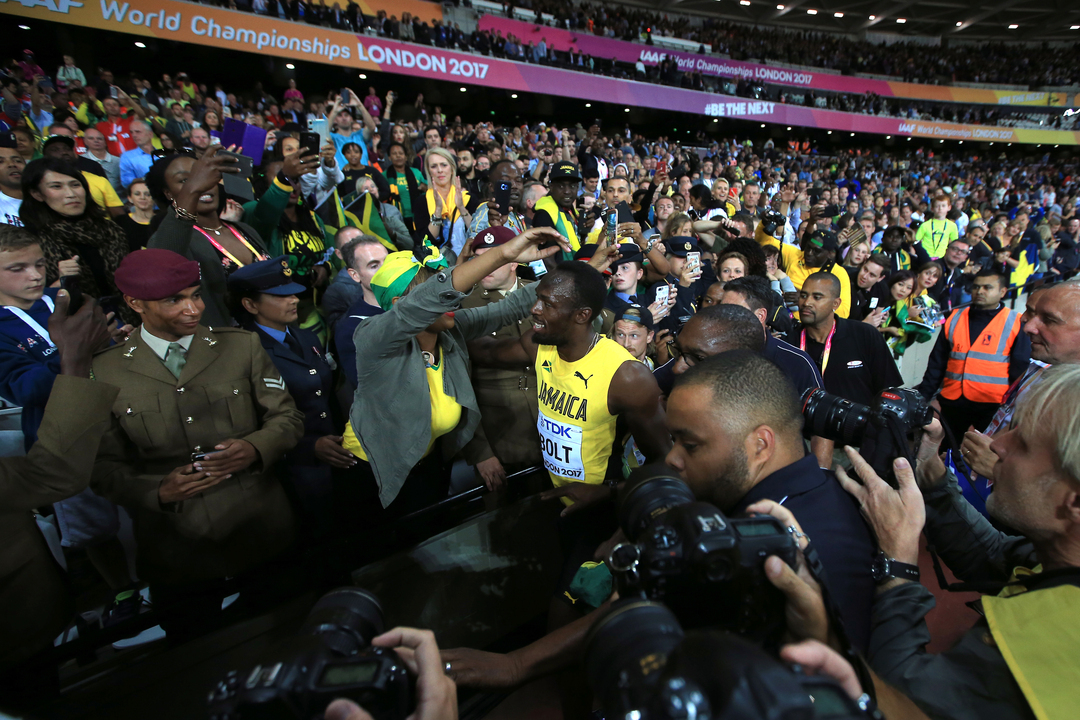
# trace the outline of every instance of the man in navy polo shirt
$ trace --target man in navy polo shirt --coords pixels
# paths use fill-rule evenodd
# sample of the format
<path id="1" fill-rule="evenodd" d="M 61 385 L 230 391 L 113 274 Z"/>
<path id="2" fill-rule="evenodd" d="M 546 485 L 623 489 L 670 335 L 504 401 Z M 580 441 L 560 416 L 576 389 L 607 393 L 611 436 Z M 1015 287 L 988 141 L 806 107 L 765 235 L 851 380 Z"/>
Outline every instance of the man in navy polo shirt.
<path id="1" fill-rule="evenodd" d="M 862 653 L 867 648 L 875 584 L 870 570 L 876 553 L 872 534 L 860 515 L 858 504 L 845 492 L 832 472 L 819 468 L 815 457 L 804 454 L 801 406 L 790 383 L 776 366 L 751 350 L 734 350 L 706 359 L 679 376 L 667 402 L 667 424 L 674 443 L 666 462 L 683 475 L 697 499 L 710 502 L 730 516 L 738 516 L 758 500 L 771 499 L 792 512 L 817 550 L 824 567 L 824 581 L 836 601 L 850 639 Z"/>
<path id="2" fill-rule="evenodd" d="M 805 390 L 824 387 L 824 382 L 816 364 L 806 353 L 784 341 L 774 337 L 768 330 L 767 320 L 772 311 L 772 294 L 768 281 L 757 276 L 745 276 L 726 282 L 721 303 L 738 305 L 747 308 L 757 317 L 764 330 L 765 342 L 762 354 L 779 367 L 801 397 Z M 820 466 L 827 468 L 832 467 L 833 441 L 813 435 L 810 439 L 811 452 L 818 458 Z"/>

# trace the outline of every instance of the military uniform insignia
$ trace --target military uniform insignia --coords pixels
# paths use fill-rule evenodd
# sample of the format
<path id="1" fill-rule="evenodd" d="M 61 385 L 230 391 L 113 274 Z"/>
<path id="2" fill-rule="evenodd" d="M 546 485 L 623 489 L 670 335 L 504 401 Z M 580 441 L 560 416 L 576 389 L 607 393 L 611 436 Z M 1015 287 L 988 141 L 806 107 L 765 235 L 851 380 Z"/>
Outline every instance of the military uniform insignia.
<path id="1" fill-rule="evenodd" d="M 129 358 L 133 357 L 132 353 L 136 350 L 136 346 L 132 346 L 128 348 L 128 352 L 124 353 L 123 356 L 127 358 Z"/>
<path id="2" fill-rule="evenodd" d="M 279 377 L 278 379 L 270 378 L 263 378 L 266 387 L 283 391 L 285 390 L 285 384 L 283 379 Z"/>

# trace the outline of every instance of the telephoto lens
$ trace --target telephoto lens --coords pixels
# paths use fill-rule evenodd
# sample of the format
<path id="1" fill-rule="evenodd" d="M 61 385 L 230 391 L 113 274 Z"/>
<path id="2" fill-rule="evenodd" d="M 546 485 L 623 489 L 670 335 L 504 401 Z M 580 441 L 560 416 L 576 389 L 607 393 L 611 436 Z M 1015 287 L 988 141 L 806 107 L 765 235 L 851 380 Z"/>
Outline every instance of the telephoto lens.
<path id="1" fill-rule="evenodd" d="M 809 388 L 802 395 L 803 414 L 807 429 L 810 435 L 833 440 L 841 447 L 848 445 L 856 448 L 862 444 L 863 436 L 869 422 L 871 411 L 869 407 L 855 403 L 827 392 L 820 388 Z"/>
<path id="2" fill-rule="evenodd" d="M 343 656 L 353 655 L 370 645 L 371 640 L 385 631 L 383 612 L 378 600 L 372 593 L 356 587 L 341 587 L 326 594 L 316 602 L 300 629 L 300 635 L 320 636 L 326 648 Z"/>
<path id="3" fill-rule="evenodd" d="M 672 611 L 662 604 L 634 598 L 617 600 L 607 612 L 590 630 L 585 641 L 584 667 L 589 684 L 609 718 L 639 717 L 653 696 L 661 673 L 669 655 L 683 639 L 683 630 Z"/>
<path id="4" fill-rule="evenodd" d="M 663 463 L 652 463 L 635 469 L 617 491 L 617 515 L 620 526 L 632 542 L 637 542 L 641 533 L 652 524 L 653 520 L 659 515 L 674 507 L 696 502 L 690 487 L 677 474 L 673 469 Z"/>

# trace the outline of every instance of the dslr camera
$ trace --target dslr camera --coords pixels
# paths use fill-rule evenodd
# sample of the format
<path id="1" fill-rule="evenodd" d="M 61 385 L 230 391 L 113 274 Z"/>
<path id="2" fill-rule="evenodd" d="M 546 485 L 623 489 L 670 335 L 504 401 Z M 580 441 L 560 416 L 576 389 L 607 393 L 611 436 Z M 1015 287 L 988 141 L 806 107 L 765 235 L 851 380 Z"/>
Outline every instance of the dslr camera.
<path id="1" fill-rule="evenodd" d="M 718 626 L 768 644 L 777 642 L 784 626 L 784 596 L 766 578 L 763 567 L 766 557 L 777 555 L 794 567 L 797 561 L 797 544 L 787 529 L 771 515 L 732 519 L 710 504 L 696 501 L 688 485 L 664 464 L 651 464 L 635 469 L 617 491 L 617 513 L 620 526 L 630 542 L 617 545 L 607 562 L 621 596 L 665 601 L 689 627 Z"/>
<path id="2" fill-rule="evenodd" d="M 872 706 L 867 694 L 854 702 L 836 682 L 824 676 L 805 676 L 799 669 L 785 665 L 743 638 L 725 632 L 700 630 L 685 633 L 674 613 L 664 605 L 640 599 L 621 599 L 590 630 L 585 642 L 585 675 L 607 719 L 657 720 L 695 718 L 702 720 L 752 720 L 774 718 L 837 720 L 883 717 Z"/>
<path id="3" fill-rule="evenodd" d="M 771 237 L 778 237 L 776 233 L 780 229 L 784 228 L 786 224 L 786 218 L 783 213 L 771 207 L 767 207 L 763 212 L 761 217 L 762 231 L 767 235 Z"/>
<path id="4" fill-rule="evenodd" d="M 839 444 L 859 447 L 860 453 L 878 475 L 895 488 L 898 484 L 892 469 L 893 459 L 904 456 L 914 469 L 914 463 L 909 451 L 908 433 L 927 424 L 933 419 L 933 412 L 924 398 L 916 391 L 905 388 L 889 388 L 881 392 L 872 406 L 861 405 L 831 394 L 820 388 L 811 388 L 802 394 L 802 406 L 807 433 L 835 441 Z"/>
<path id="5" fill-rule="evenodd" d="M 370 640 L 384 632 L 383 612 L 376 596 L 359 588 L 343 587 L 330 592 L 316 602 L 297 635 L 287 641 L 265 661 L 252 667 L 230 671 L 209 693 L 209 715 L 212 720 L 284 720 L 321 718 L 328 704 L 334 699 L 345 698 L 355 701 L 377 720 L 404 720 L 413 710 L 412 682 L 393 649 L 370 647 Z"/>

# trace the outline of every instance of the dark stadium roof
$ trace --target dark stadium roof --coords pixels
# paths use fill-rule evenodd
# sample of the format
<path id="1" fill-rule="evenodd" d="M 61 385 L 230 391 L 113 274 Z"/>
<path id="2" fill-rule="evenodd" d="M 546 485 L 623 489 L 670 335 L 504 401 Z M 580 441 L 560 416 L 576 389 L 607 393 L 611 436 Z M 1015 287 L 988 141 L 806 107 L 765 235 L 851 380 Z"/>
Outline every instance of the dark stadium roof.
<path id="1" fill-rule="evenodd" d="M 965 0 L 648 0 L 631 4 L 647 4 L 656 10 L 710 15 L 743 22 L 780 25 L 800 29 L 851 33 L 878 32 L 939 36 L 943 38 L 1036 41 L 1048 40 L 1080 42 L 1080 3 L 1076 0 L 1007 0 L 980 2 Z"/>

